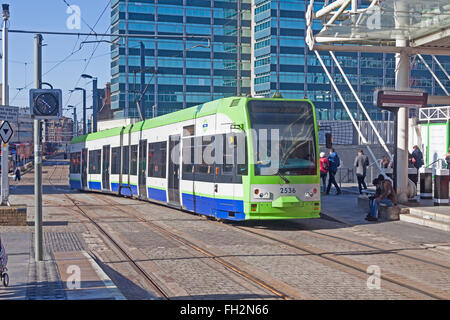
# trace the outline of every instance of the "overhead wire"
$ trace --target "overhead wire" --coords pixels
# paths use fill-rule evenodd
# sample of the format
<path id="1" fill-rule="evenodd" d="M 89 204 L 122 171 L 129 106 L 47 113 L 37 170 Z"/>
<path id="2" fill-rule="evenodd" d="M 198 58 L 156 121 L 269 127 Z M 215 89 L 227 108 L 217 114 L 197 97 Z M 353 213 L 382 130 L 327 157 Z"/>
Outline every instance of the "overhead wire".
<path id="1" fill-rule="evenodd" d="M 56 64 L 43 74 L 43 76 L 47 75 L 48 74 L 54 70 L 62 64 L 68 61 L 69 58 L 81 50 L 82 48 L 81 43 L 79 48 L 77 50 L 76 48 L 80 39 L 80 36 L 78 36 L 70 54 L 68 55 L 63 59 L 57 62 Z M 97 33 L 93 30 L 97 25 L 100 21 L 106 11 L 106 9 L 110 6 L 111 0 L 108 0 L 106 5 L 100 14 L 95 23 L 93 27 L 90 27 L 89 24 L 82 19 L 85 24 L 91 29 L 91 31 L 90 35 L 87 35 L 84 41 L 85 41 L 91 36 L 97 36 Z M 30 82 L 21 90 L 19 90 L 12 100 L 11 103 L 13 103 L 22 90 L 26 89 L 35 82 Z M 63 1 L 70 7 L 70 5 L 64 0 Z M 92 53 L 89 59 L 91 60 L 93 56 Z M 83 59 L 81 59 L 85 61 L 87 60 Z"/>

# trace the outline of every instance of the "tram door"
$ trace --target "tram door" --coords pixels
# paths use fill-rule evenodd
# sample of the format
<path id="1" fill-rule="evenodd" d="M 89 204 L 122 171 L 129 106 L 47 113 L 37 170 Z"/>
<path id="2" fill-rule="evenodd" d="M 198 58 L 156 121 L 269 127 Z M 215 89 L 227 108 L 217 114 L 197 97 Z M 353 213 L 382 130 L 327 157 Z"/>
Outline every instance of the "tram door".
<path id="1" fill-rule="evenodd" d="M 168 188 L 169 204 L 180 205 L 180 152 L 180 135 L 175 135 L 173 136 L 169 136 L 168 163 Z"/>
<path id="2" fill-rule="evenodd" d="M 81 187 L 83 188 L 87 188 L 87 163 L 88 155 L 87 157 L 88 151 L 87 147 L 82 149 L 81 169 Z"/>
<path id="3" fill-rule="evenodd" d="M 140 140 L 139 145 L 139 172 L 138 176 L 139 196 L 140 198 L 145 199 L 147 198 L 146 176 L 147 158 L 148 158 L 147 151 L 147 140 Z"/>
<path id="4" fill-rule="evenodd" d="M 102 172 L 102 184 L 103 190 L 110 190 L 110 145 L 106 145 L 108 146 L 103 146 L 103 153 Z"/>

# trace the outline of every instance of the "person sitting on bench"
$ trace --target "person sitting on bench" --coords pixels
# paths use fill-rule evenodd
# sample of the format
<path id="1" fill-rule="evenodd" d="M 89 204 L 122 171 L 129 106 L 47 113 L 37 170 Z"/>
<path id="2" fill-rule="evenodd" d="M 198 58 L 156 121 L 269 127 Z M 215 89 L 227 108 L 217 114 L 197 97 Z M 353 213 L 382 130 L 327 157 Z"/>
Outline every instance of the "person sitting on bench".
<path id="1" fill-rule="evenodd" d="M 374 196 L 369 197 L 370 201 L 369 205 L 370 211 L 365 220 L 372 221 L 378 221 L 378 213 L 379 207 L 381 203 L 390 206 L 397 205 L 397 197 L 394 189 L 390 180 L 384 179 L 384 175 L 379 175 L 379 177 L 372 182 L 376 187 L 376 191 Z"/>

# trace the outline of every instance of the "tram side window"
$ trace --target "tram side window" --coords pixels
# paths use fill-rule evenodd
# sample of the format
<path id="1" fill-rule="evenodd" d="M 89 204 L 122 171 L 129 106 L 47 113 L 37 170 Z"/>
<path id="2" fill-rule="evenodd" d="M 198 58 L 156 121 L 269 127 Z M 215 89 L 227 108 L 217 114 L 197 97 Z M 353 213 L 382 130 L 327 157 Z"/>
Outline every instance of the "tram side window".
<path id="1" fill-rule="evenodd" d="M 223 150 L 223 162 L 222 173 L 225 174 L 232 174 L 233 172 L 234 161 L 235 143 L 235 138 L 234 136 L 222 135 L 224 140 Z"/>
<path id="2" fill-rule="evenodd" d="M 198 165 L 198 173 L 203 174 L 210 175 L 214 174 L 214 159 L 215 155 L 214 151 L 211 152 L 207 150 L 214 150 L 213 148 L 214 140 L 214 136 L 203 136 L 205 137 L 200 137 L 196 144 L 196 148 L 201 150 L 202 159 L 200 160 L 202 161 L 200 165 Z"/>
<path id="3" fill-rule="evenodd" d="M 137 171 L 138 153 L 138 145 L 132 145 L 131 148 L 131 159 L 130 174 L 133 175 L 137 175 Z"/>
<path id="4" fill-rule="evenodd" d="M 111 174 L 120 174 L 120 147 L 116 147 L 111 149 Z"/>
<path id="5" fill-rule="evenodd" d="M 80 152 L 70 153 L 70 173 L 75 174 L 79 174 L 81 170 L 81 154 Z"/>
<path id="6" fill-rule="evenodd" d="M 122 172 L 124 174 L 128 174 L 129 164 L 129 146 L 124 146 L 122 149 L 122 156 L 123 160 L 122 167 L 123 165 Z"/>
<path id="7" fill-rule="evenodd" d="M 195 126 L 193 125 L 189 125 L 191 126 L 185 126 L 183 129 L 183 137 L 194 136 L 195 134 Z"/>
<path id="8" fill-rule="evenodd" d="M 236 142 L 237 142 L 236 148 L 237 146 L 237 174 L 240 175 L 248 175 L 248 149 L 246 135 L 244 134 L 239 134 L 235 137 L 237 138 Z"/>
<path id="9" fill-rule="evenodd" d="M 194 138 L 186 138 L 188 139 L 183 139 L 183 156 L 182 154 L 183 160 L 183 173 L 187 174 L 191 174 L 194 173 L 194 167 L 195 169 L 194 162 L 194 150 L 195 152 L 194 143 Z"/>
<path id="10" fill-rule="evenodd" d="M 90 151 L 89 152 L 89 173 L 92 174 L 100 174 L 101 172 L 101 150 L 92 150 Z"/>
<path id="11" fill-rule="evenodd" d="M 167 157 L 166 146 L 167 142 L 163 142 L 149 143 L 148 166 L 148 176 L 156 178 L 166 178 L 166 155 Z"/>

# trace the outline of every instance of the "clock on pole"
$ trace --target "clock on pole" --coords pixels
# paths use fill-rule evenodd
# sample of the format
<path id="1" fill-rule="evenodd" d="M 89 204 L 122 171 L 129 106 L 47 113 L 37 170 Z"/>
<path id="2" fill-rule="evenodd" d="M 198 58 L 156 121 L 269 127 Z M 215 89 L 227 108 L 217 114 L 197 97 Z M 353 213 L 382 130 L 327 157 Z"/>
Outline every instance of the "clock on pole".
<path id="1" fill-rule="evenodd" d="M 35 119 L 60 119 L 62 116 L 62 91 L 59 89 L 30 89 L 30 106 L 31 116 Z"/>

